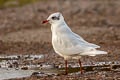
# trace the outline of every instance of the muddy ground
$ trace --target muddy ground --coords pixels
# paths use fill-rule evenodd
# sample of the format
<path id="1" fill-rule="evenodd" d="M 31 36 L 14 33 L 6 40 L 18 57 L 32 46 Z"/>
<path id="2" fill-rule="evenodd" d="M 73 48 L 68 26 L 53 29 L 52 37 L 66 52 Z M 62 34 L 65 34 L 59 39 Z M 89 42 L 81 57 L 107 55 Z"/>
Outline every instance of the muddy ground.
<path id="1" fill-rule="evenodd" d="M 65 18 L 66 21 L 72 30 L 83 37 L 86 40 L 92 43 L 96 43 L 96 44 L 101 46 L 101 50 L 105 50 L 109 53 L 106 55 L 102 55 L 94 57 L 87 57 L 89 56 L 82 57 L 81 61 L 83 62 L 110 61 L 120 61 L 120 9 L 120 1 L 118 0 L 89 0 L 44 0 L 36 2 L 34 4 L 30 4 L 20 7 L 8 7 L 1 9 L 0 10 L 0 53 L 1 55 L 16 54 L 44 54 L 49 55 L 46 57 L 46 61 L 49 60 L 49 62 L 54 62 L 52 63 L 61 62 L 63 63 L 62 58 L 56 54 L 55 53 L 52 47 L 51 42 L 51 37 L 50 24 L 41 24 L 42 20 L 47 19 L 48 15 L 54 12 L 61 12 Z M 93 73 L 93 74 L 78 76 L 77 74 L 77 79 L 89 80 L 96 79 L 96 80 L 101 79 L 105 79 L 106 76 L 100 75 L 99 76 L 99 72 L 97 73 Z M 119 73 L 113 72 L 105 72 L 108 76 L 107 75 L 107 80 L 112 80 L 117 78 L 115 77 L 111 77 L 116 75 L 118 77 Z M 57 75 L 56 80 L 61 80 L 61 78 L 66 77 L 63 79 L 68 80 L 66 79 L 72 80 L 76 80 L 76 79 L 73 74 L 73 79 L 70 79 L 69 76 L 65 76 L 61 75 L 63 76 L 58 76 Z M 28 78 L 23 78 L 19 80 L 36 80 L 41 79 L 43 78 L 30 77 Z M 55 79 L 53 75 L 50 79 Z M 45 79 L 49 80 L 49 79 L 50 78 L 45 78 Z M 110 77 L 111 79 L 108 78 Z"/>

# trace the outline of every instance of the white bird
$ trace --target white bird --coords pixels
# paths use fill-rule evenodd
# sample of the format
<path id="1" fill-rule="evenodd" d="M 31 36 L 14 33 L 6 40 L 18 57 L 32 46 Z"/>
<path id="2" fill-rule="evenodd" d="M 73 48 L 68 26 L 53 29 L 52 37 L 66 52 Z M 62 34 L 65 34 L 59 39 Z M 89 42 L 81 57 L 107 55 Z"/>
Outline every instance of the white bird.
<path id="1" fill-rule="evenodd" d="M 95 44 L 90 43 L 86 41 L 81 37 L 77 34 L 73 32 L 72 31 L 68 26 L 65 21 L 64 18 L 60 12 L 56 12 L 58 13 L 54 13 L 50 15 L 47 19 L 48 20 L 44 20 L 42 23 L 50 22 L 49 23 L 51 24 L 52 38 L 52 44 L 54 49 L 56 53 L 63 57 L 64 57 L 65 63 L 65 70 L 67 75 L 67 60 L 72 59 L 78 59 L 80 66 L 80 70 L 82 74 L 82 67 L 81 62 L 80 60 L 81 56 L 87 56 L 85 55 L 92 56 L 93 56 L 101 54 L 107 54 L 107 52 L 98 50 L 96 49 L 101 47 Z"/>

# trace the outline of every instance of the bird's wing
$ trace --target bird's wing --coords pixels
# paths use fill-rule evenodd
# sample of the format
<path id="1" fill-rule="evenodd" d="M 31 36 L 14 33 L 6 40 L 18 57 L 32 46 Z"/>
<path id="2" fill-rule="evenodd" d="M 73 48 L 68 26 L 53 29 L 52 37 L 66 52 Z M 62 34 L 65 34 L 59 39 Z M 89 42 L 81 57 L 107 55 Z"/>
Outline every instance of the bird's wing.
<path id="1" fill-rule="evenodd" d="M 76 38 L 77 38 L 78 41 L 82 44 L 87 47 L 99 48 L 101 47 L 97 45 L 92 43 L 89 43 L 86 41 L 81 37 L 77 34 L 76 33 L 72 33 L 72 35 Z"/>
<path id="2" fill-rule="evenodd" d="M 76 34 L 70 33 L 66 33 L 68 34 L 64 34 L 62 35 L 61 33 L 60 37 L 61 35 L 61 39 L 56 40 L 59 41 L 55 44 L 57 44 L 57 49 L 59 49 L 58 52 L 60 53 L 64 53 L 64 55 L 69 55 L 67 56 L 72 55 L 79 55 L 81 53 L 87 52 L 98 47 L 99 46 L 93 46 L 95 45 L 87 42 L 82 38 Z"/>

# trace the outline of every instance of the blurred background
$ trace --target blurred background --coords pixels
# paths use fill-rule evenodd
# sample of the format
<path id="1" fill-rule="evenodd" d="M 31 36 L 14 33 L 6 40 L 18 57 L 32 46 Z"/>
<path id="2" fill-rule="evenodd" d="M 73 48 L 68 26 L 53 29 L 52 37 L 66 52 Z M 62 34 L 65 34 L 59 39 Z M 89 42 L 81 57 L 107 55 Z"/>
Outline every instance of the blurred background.
<path id="1" fill-rule="evenodd" d="M 2 78 L 3 79 L 16 78 L 16 76 L 20 77 L 19 75 L 25 76 L 26 74 L 30 76 L 28 78 L 14 79 L 9 79 L 12 80 L 47 80 L 62 80 L 60 79 L 67 80 L 120 80 L 120 25 L 120 0 L 0 0 L 0 73 L 0 79 Z M 104 50 L 108 52 L 108 54 L 106 55 L 101 55 L 93 57 L 85 56 L 81 58 L 82 63 L 84 70 L 86 69 L 90 70 L 92 69 L 94 71 L 87 71 L 82 75 L 76 72 L 71 73 L 71 74 L 66 76 L 61 75 L 61 77 L 57 72 L 58 76 L 55 75 L 41 76 L 40 75 L 36 77 L 34 75 L 32 78 L 32 74 L 37 74 L 38 73 L 27 72 L 26 71 L 21 69 L 26 69 L 30 70 L 32 69 L 28 69 L 33 65 L 34 65 L 34 69 L 35 71 L 40 69 L 46 65 L 50 66 L 54 66 L 51 70 L 56 69 L 55 67 L 56 65 L 59 73 L 59 69 L 64 67 L 64 62 L 63 58 L 56 54 L 53 49 L 51 42 L 51 29 L 50 24 L 42 24 L 42 21 L 46 19 L 51 14 L 56 12 L 60 12 L 62 13 L 64 17 L 66 22 L 72 30 L 73 31 L 81 36 L 86 40 L 92 43 L 94 43 L 101 46 L 100 50 Z M 77 61 L 75 60 L 71 60 L 67 63 L 69 63 L 69 67 L 77 65 Z M 91 66 L 95 66 L 96 65 L 101 66 L 98 68 L 100 69 L 91 67 Z M 40 74 L 45 75 L 42 73 L 38 72 L 39 75 Z M 32 59 L 30 55 L 34 57 Z M 85 68 L 85 65 L 89 67 Z M 72 69 L 68 71 L 73 71 Z M 50 71 L 46 69 L 46 70 L 50 72 Z M 23 71 L 25 72 L 21 72 L 21 70 Z M 18 65 L 15 67 L 13 66 Z M 13 58 L 8 58 L 11 57 Z"/>
<path id="2" fill-rule="evenodd" d="M 43 54 L 54 53 L 54 51 L 51 44 L 51 35 L 50 24 L 46 24 L 44 25 L 40 23 L 45 19 L 52 13 L 57 12 L 61 12 L 65 18 L 65 19 L 67 23 L 73 31 L 80 35 L 86 40 L 101 46 L 101 50 L 104 50 L 110 52 L 108 53 L 110 54 L 101 56 L 101 58 L 97 56 L 94 59 L 90 58 L 88 59 L 97 60 L 112 60 L 120 60 L 120 53 L 119 55 L 120 49 L 120 0 L 0 0 L 0 53 L 1 55 L 10 54 Z"/>

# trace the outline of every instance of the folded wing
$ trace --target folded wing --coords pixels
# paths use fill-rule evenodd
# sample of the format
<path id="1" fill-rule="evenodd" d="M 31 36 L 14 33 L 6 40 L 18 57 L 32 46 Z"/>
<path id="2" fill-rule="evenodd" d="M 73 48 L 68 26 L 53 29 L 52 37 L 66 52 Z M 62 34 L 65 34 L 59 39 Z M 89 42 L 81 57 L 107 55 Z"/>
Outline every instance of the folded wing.
<path id="1" fill-rule="evenodd" d="M 74 33 L 71 34 L 71 33 L 68 34 L 64 34 L 63 42 L 64 46 L 65 46 L 67 47 L 63 47 L 62 46 L 63 50 L 60 50 L 66 55 L 89 55 L 90 53 L 90 56 L 97 54 L 102 54 L 102 52 L 100 53 L 101 52 L 97 53 L 98 51 L 96 53 L 96 48 L 100 48 L 101 47 L 95 44 L 89 43 L 83 39 L 83 38 L 78 35 Z M 94 52 L 93 54 L 91 53 Z"/>
<path id="2" fill-rule="evenodd" d="M 76 40 L 79 40 L 81 44 L 82 44 L 87 47 L 99 48 L 101 47 L 97 45 L 92 43 L 89 43 L 83 39 L 83 38 L 78 35 L 74 33 L 71 34 L 76 38 L 78 39 Z"/>

